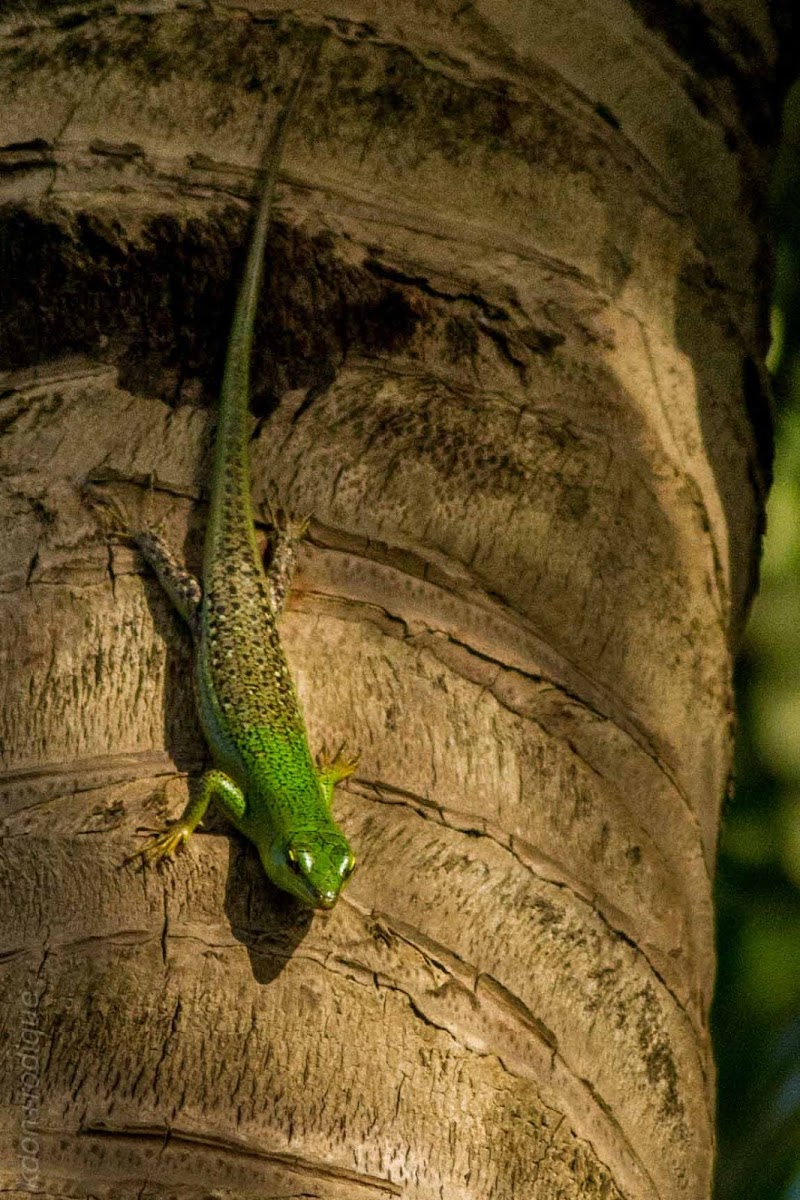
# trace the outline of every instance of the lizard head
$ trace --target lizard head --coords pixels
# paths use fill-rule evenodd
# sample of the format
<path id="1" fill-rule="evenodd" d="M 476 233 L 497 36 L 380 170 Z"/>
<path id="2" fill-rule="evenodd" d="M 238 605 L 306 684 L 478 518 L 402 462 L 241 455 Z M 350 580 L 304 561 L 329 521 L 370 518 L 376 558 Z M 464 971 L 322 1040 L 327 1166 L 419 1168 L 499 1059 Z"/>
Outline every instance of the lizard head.
<path id="1" fill-rule="evenodd" d="M 332 908 L 355 866 L 355 859 L 344 835 L 336 827 L 316 830 L 303 830 L 282 848 L 273 847 L 264 862 L 265 868 L 274 882 L 307 905 L 323 909 Z"/>

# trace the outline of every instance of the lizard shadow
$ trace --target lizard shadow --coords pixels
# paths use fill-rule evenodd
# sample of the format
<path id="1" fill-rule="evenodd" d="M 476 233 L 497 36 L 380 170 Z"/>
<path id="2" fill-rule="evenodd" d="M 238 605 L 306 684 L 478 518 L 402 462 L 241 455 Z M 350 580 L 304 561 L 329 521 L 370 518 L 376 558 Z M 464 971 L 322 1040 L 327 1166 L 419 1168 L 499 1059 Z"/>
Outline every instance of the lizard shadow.
<path id="1" fill-rule="evenodd" d="M 266 875 L 254 849 L 236 834 L 232 837 L 224 906 L 233 936 L 246 948 L 254 978 L 258 984 L 268 984 L 279 975 L 311 928 L 313 912 L 272 884 Z"/>

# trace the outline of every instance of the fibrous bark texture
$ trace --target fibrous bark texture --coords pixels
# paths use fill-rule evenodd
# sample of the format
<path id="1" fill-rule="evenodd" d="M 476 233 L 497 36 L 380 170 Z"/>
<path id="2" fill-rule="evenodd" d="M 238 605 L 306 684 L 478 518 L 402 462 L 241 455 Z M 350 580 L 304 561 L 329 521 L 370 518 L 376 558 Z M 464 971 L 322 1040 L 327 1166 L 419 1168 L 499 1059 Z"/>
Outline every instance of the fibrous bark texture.
<path id="1" fill-rule="evenodd" d="M 4 1076 L 0 1184 L 10 1197 L 36 1186 L 46 1196 L 501 1200 L 705 1200 L 711 1181 L 714 1094 L 707 1019 L 713 972 L 711 885 L 718 815 L 730 768 L 731 654 L 753 584 L 768 445 L 761 382 L 761 209 L 773 123 L 774 34 L 759 4 L 513 3 L 502 0 L 220 4 L 5 4 L 0 25 L 0 357 L 6 372 L 0 400 L 0 592 L 4 1037 L 18 1056 Z M 314 514 L 283 633 L 315 747 L 347 740 L 363 757 L 335 804 L 360 866 L 335 910 L 310 917 L 267 884 L 252 848 L 212 819 L 168 868 L 143 872 L 123 863 L 147 831 L 178 812 L 205 753 L 192 706 L 189 636 L 135 551 L 106 537 L 79 497 L 83 481 L 101 479 L 128 513 L 157 523 L 198 569 L 216 394 L 261 144 L 318 27 L 330 32 L 287 139 L 253 366 L 255 507 Z"/>

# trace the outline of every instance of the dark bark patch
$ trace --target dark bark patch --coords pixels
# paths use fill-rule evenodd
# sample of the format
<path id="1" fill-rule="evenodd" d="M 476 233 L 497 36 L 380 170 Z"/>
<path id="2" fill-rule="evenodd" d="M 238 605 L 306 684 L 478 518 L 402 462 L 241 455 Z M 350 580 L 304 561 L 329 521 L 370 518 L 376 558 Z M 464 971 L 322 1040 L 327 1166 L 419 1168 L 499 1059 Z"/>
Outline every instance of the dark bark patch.
<path id="1" fill-rule="evenodd" d="M 454 363 L 464 358 L 474 358 L 478 349 L 478 341 L 477 332 L 473 324 L 459 316 L 451 316 L 446 322 L 444 331 L 446 348 L 449 360 Z"/>
<path id="2" fill-rule="evenodd" d="M 216 213 L 208 220 L 181 221 L 168 215 L 153 216 L 134 237 L 115 219 L 89 214 L 42 219 L 28 210 L 8 207 L 0 211 L 0 275 L 6 283 L 0 303 L 0 360 L 5 368 L 21 368 L 76 352 L 118 363 L 123 387 L 172 400 L 181 395 L 183 382 L 200 377 L 206 398 L 218 390 L 236 291 L 244 260 L 247 226 L 239 212 Z M 420 323 L 420 312 L 410 287 L 374 277 L 374 273 L 338 261 L 329 236 L 312 237 L 277 223 L 270 236 L 253 365 L 253 391 L 262 394 L 260 408 L 287 389 L 327 385 L 347 353 L 376 354 L 407 346 Z"/>
<path id="3" fill-rule="evenodd" d="M 120 386 L 174 403 L 214 403 L 219 390 L 236 295 L 243 268 L 249 234 L 248 217 L 231 206 L 192 220 L 159 213 L 134 227 L 104 212 L 39 211 L 7 204 L 0 209 L 0 364 L 6 369 L 20 369 L 75 353 L 118 365 Z M 442 291 L 423 278 L 407 276 L 371 258 L 360 264 L 344 261 L 331 234 L 310 235 L 304 230 L 276 220 L 269 235 L 251 367 L 252 409 L 265 417 L 288 389 L 306 390 L 305 408 L 329 387 L 347 358 L 401 356 L 413 363 L 444 360 L 452 365 L 454 378 L 471 381 L 481 360 L 500 364 L 524 385 L 532 358 L 552 353 L 563 341 L 563 334 L 545 321 L 534 327 L 513 308 L 468 292 Z M 99 146 L 97 153 L 137 156 L 137 146 Z M 452 430 L 450 457 L 460 458 L 457 430 Z"/>
<path id="4" fill-rule="evenodd" d="M 770 144 L 775 138 L 780 108 L 780 95 L 762 48 L 748 28 L 731 13 L 715 12 L 714 20 L 697 0 L 681 0 L 674 6 L 666 7 L 657 0 L 632 0 L 632 6 L 649 29 L 654 29 L 690 69 L 683 77 L 683 87 L 702 117 L 708 115 L 716 87 L 724 84 L 732 89 L 741 121 L 755 142 L 761 145 Z"/>
<path id="5" fill-rule="evenodd" d="M 661 1095 L 661 1111 L 665 1118 L 679 1120 L 684 1116 L 684 1107 L 678 1092 L 678 1071 L 668 1037 L 663 1027 L 663 1016 L 652 986 L 647 984 L 641 996 L 641 1004 L 637 1016 L 637 1032 L 639 1044 L 645 1062 L 648 1081 Z"/>

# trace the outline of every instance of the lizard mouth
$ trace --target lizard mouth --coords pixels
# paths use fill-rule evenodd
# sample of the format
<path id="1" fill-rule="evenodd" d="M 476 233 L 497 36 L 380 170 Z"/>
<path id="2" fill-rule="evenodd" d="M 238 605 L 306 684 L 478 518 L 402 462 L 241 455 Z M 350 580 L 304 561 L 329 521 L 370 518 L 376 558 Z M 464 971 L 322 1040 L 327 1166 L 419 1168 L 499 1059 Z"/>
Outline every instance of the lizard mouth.
<path id="1" fill-rule="evenodd" d="M 316 906 L 324 910 L 330 910 L 334 905 L 338 897 L 338 893 L 331 891 L 317 892 L 315 897 L 316 901 Z"/>

